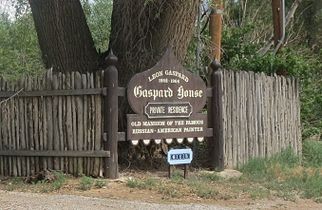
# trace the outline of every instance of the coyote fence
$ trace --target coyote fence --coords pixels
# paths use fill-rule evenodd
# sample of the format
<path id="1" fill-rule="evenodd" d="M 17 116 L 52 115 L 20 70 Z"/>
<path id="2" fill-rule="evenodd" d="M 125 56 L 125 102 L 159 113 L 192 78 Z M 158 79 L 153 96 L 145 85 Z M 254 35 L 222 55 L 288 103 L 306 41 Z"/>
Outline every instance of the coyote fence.
<path id="1" fill-rule="evenodd" d="M 276 76 L 268 76 L 263 73 L 256 73 L 252 72 L 219 70 L 213 74 L 214 94 L 213 102 L 216 121 L 217 122 L 214 126 L 218 158 L 221 166 L 227 168 L 233 168 L 238 167 L 244 164 L 249 160 L 256 157 L 269 157 L 289 147 L 293 149 L 296 154 L 301 155 L 302 148 L 300 116 L 299 85 L 299 81 L 292 77 Z"/>
<path id="2" fill-rule="evenodd" d="M 125 132 L 118 132 L 117 121 L 117 111 L 118 96 L 125 96 L 125 88 L 118 87 L 117 80 L 117 71 L 115 66 L 110 66 L 108 71 L 101 71 L 93 73 L 82 73 L 75 72 L 54 74 L 50 71 L 43 75 L 33 78 L 27 76 L 19 81 L 11 82 L 0 78 L 0 175 L 9 176 L 27 176 L 35 174 L 45 169 L 60 170 L 73 175 L 103 176 L 113 178 L 118 177 L 117 142 L 126 140 Z M 209 120 L 213 122 L 209 124 L 213 130 L 213 143 L 209 149 L 215 155 L 207 157 L 220 169 L 238 167 L 255 157 L 268 157 L 290 147 L 300 156 L 302 150 L 300 120 L 299 83 L 297 79 L 291 77 L 275 76 L 267 76 L 262 73 L 244 72 L 238 72 L 223 70 L 218 70 L 213 72 L 212 81 L 212 87 L 207 91 L 211 104 L 208 108 Z"/>
<path id="3" fill-rule="evenodd" d="M 103 98 L 102 79 L 102 72 L 81 74 L 77 72 L 53 74 L 50 70 L 45 75 L 34 78 L 26 77 L 17 82 L 10 82 L 0 78 L 0 120 L 0 174 L 7 176 L 26 176 L 34 174 L 44 169 L 48 169 L 61 170 L 74 175 L 87 175 L 98 176 L 102 175 L 102 169 L 103 163 L 102 158 L 109 155 L 108 151 L 103 151 L 102 136 L 102 102 Z"/>

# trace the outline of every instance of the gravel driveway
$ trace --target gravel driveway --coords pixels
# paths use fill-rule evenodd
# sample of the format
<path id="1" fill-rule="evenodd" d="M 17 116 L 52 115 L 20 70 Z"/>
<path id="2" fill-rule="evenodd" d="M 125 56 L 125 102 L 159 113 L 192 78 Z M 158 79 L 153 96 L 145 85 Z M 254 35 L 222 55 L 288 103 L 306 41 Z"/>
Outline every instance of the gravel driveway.
<path id="1" fill-rule="evenodd" d="M 91 198 L 82 196 L 68 195 L 46 194 L 42 194 L 19 192 L 9 192 L 0 190 L 0 209 L 31 209 L 35 210 L 38 209 L 81 209 L 93 209 L 97 210 L 102 209 L 138 209 L 142 210 L 147 209 L 170 210 L 168 209 L 185 210 L 193 210 L 197 209 L 204 210 L 208 209 L 217 210 L 226 210 L 231 209 L 218 206 L 211 205 L 193 204 L 163 204 L 149 203 L 137 201 L 130 201 L 107 199 L 95 198 Z"/>

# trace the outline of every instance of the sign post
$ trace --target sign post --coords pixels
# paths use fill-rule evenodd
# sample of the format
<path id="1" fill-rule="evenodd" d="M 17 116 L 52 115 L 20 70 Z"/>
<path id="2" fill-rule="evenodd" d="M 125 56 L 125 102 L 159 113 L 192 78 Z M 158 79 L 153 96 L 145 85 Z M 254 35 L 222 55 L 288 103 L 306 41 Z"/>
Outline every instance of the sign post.
<path id="1" fill-rule="evenodd" d="M 173 149 L 169 150 L 167 157 L 167 161 L 169 164 L 169 168 L 168 175 L 170 179 L 171 177 L 171 166 L 176 165 L 184 165 L 184 178 L 186 178 L 188 174 L 188 166 L 192 161 L 193 157 L 193 153 L 191 149 L 189 148 L 185 149 Z"/>
<path id="2" fill-rule="evenodd" d="M 140 140 L 147 145 L 152 139 L 156 143 L 161 143 L 162 140 L 169 144 L 175 139 L 181 144 L 185 138 L 190 143 L 195 139 L 201 141 L 205 138 L 213 135 L 212 129 L 208 128 L 207 119 L 207 114 L 201 113 L 206 103 L 207 97 L 207 89 L 203 80 L 198 76 L 193 74 L 185 69 L 178 61 L 169 48 L 158 63 L 149 70 L 134 75 L 130 81 L 127 88 L 127 93 L 128 101 L 135 114 L 127 114 L 127 140 L 131 141 L 133 145 L 137 145 Z M 169 174 L 171 178 L 171 166 L 176 165 L 184 165 L 184 177 L 186 178 L 188 171 L 188 165 L 191 163 L 193 155 L 191 148 L 187 149 L 172 149 L 168 152 Z"/>

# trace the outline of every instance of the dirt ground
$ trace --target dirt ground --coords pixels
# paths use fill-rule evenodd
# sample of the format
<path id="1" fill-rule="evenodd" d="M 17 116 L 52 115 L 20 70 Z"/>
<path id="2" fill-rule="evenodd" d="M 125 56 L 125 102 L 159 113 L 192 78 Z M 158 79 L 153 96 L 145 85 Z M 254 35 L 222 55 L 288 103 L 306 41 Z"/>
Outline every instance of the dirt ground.
<path id="1" fill-rule="evenodd" d="M 120 179 L 113 181 L 109 180 L 107 185 L 99 189 L 95 188 L 86 191 L 78 190 L 76 186 L 79 184 L 79 179 L 70 178 L 59 190 L 45 193 L 36 185 L 31 185 L 24 187 L 8 190 L 9 183 L 5 181 L 0 182 L 0 209 L 88 209 L 94 207 L 97 209 L 300 209 L 322 209 L 322 203 L 317 203 L 312 200 L 304 200 L 299 198 L 292 201 L 288 201 L 274 197 L 270 197 L 262 199 L 253 199 L 241 193 L 233 197 L 219 197 L 216 199 L 206 199 L 193 195 L 189 196 L 189 192 L 184 194 L 184 196 L 175 197 L 170 197 L 153 190 L 145 189 L 131 188 L 127 186 L 126 181 L 130 177 L 152 176 L 150 173 L 142 173 L 138 174 L 128 173 L 122 174 Z M 225 186 L 219 187 L 219 193 L 227 194 L 228 189 Z M 166 172 L 152 175 L 166 180 Z"/>

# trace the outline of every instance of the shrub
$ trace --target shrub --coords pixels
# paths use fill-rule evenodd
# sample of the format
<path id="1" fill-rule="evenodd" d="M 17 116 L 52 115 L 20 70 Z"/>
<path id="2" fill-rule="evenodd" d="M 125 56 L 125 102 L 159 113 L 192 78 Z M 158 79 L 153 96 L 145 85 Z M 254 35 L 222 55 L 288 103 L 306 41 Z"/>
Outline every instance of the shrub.
<path id="1" fill-rule="evenodd" d="M 84 176 L 80 179 L 80 183 L 79 188 L 81 190 L 88 190 L 92 188 L 94 181 L 94 179 L 90 177 Z"/>

